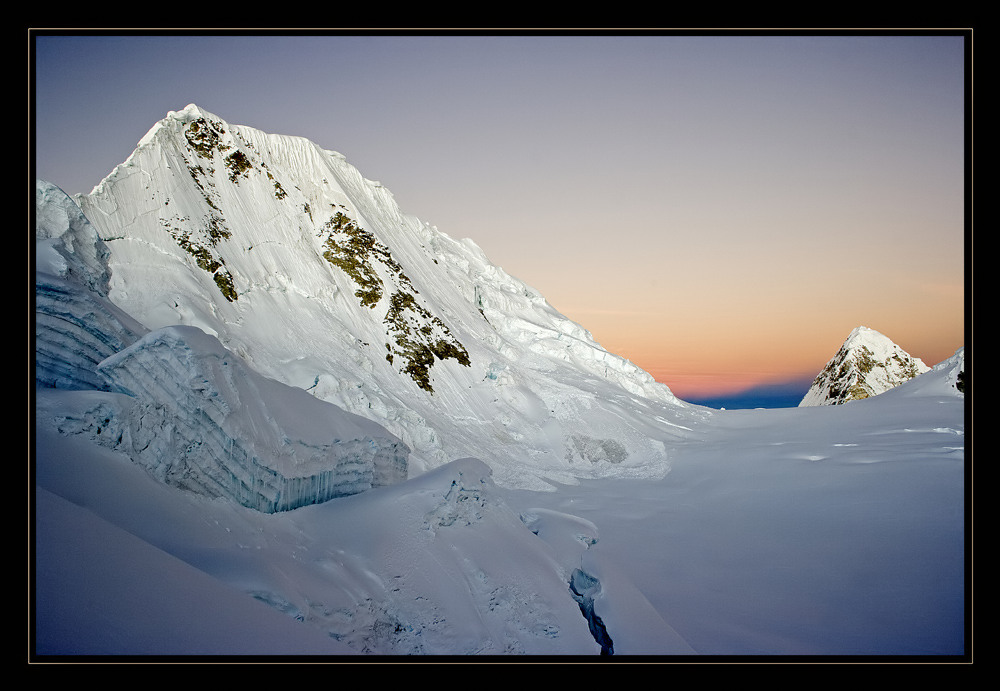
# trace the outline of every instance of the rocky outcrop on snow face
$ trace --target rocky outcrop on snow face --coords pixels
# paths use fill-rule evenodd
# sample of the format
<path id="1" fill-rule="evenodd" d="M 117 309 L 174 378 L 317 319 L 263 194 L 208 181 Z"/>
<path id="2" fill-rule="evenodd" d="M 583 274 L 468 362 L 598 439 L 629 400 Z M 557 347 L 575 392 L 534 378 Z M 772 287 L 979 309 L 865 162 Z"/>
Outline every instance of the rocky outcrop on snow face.
<path id="1" fill-rule="evenodd" d="M 881 333 L 860 325 L 849 336 L 836 354 L 827 364 L 817 377 L 801 402 L 800 406 L 836 405 L 881 394 L 931 369 L 919 359 L 911 356 Z"/>
<path id="2" fill-rule="evenodd" d="M 885 397 L 917 397 L 921 396 L 954 397 L 962 399 L 968 394 L 971 381 L 965 369 L 965 348 L 961 347 L 953 355 L 934 366 L 930 370 L 884 394 Z"/>
<path id="3" fill-rule="evenodd" d="M 376 424 L 317 399 L 302 390 L 257 375 L 213 337 L 194 327 L 173 326 L 151 332 L 132 346 L 102 362 L 98 370 L 117 389 L 135 398 L 123 421 L 104 421 L 119 432 L 104 437 L 116 440 L 122 450 L 161 481 L 212 497 L 226 497 L 246 507 L 269 513 L 286 510 L 406 480 L 408 448 Z"/>

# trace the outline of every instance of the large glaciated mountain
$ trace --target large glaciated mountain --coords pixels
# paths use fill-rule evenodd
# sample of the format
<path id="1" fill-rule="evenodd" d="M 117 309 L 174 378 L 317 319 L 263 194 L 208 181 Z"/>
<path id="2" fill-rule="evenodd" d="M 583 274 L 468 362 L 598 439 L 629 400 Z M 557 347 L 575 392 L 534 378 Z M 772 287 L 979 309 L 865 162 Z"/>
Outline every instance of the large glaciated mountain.
<path id="1" fill-rule="evenodd" d="M 838 351 L 817 376 L 799 406 L 836 405 L 877 395 L 895 387 L 930 369 L 922 360 L 911 356 L 887 337 L 875 330 L 864 326 L 859 326 L 853 330 Z"/>
<path id="2" fill-rule="evenodd" d="M 173 325 L 195 326 L 215 337 L 254 371 L 378 422 L 410 448 L 410 467 L 417 472 L 470 455 L 488 462 L 500 484 L 545 489 L 545 481 L 613 475 L 662 476 L 669 467 L 666 446 L 674 438 L 690 435 L 704 412 L 675 398 L 668 388 L 626 360 L 603 349 L 586 330 L 559 313 L 535 291 L 491 263 L 471 240 L 456 240 L 400 210 L 385 187 L 364 178 L 344 157 L 302 138 L 271 134 L 235 125 L 192 105 L 161 120 L 142 138 L 133 154 L 88 194 L 74 198 L 108 250 L 110 301 L 151 331 Z"/>

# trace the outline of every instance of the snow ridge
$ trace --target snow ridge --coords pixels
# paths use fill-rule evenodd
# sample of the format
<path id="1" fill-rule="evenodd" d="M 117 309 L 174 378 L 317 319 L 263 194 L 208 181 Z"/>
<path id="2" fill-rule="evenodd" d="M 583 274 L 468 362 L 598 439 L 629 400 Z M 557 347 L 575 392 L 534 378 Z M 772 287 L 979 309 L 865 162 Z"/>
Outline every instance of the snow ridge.
<path id="1" fill-rule="evenodd" d="M 35 223 L 36 271 L 70 280 L 103 297 L 107 296 L 110 277 L 108 262 L 110 251 L 79 207 L 57 186 L 41 180 L 35 180 Z"/>

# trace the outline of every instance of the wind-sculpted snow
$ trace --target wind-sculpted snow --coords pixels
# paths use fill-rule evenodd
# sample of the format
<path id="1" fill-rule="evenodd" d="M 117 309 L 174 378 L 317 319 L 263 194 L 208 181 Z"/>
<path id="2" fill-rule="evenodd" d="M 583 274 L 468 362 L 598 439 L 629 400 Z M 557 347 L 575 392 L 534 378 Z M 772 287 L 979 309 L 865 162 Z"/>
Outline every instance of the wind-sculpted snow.
<path id="1" fill-rule="evenodd" d="M 111 251 L 110 299 L 151 329 L 177 324 L 194 325 L 215 336 L 258 372 L 379 423 L 411 448 L 411 467 L 422 471 L 467 455 L 480 458 L 494 469 L 497 484 L 538 489 L 582 477 L 631 476 L 662 477 L 669 469 L 668 442 L 697 434 L 698 423 L 709 414 L 678 401 L 668 389 L 632 363 L 603 349 L 584 328 L 559 313 L 536 291 L 492 264 L 472 240 L 456 240 L 421 220 L 401 212 L 388 189 L 364 177 L 340 155 L 299 137 L 269 134 L 231 123 L 192 105 L 155 124 L 131 156 L 90 193 L 76 199 Z"/>
<path id="2" fill-rule="evenodd" d="M 376 424 L 318 400 L 304 391 L 258 376 L 215 339 L 196 328 L 176 326 L 152 332 L 132 346 L 102 362 L 97 370 L 117 388 L 136 399 L 121 423 L 128 455 L 162 481 L 212 497 L 223 497 L 264 512 L 282 511 L 398 482 L 406 478 L 408 449 Z"/>

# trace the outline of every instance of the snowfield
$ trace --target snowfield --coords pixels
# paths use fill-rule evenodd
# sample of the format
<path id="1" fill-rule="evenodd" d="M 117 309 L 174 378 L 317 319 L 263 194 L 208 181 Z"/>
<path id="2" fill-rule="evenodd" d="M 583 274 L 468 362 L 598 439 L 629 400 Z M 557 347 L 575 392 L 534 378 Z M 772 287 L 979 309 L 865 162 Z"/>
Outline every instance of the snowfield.
<path id="1" fill-rule="evenodd" d="M 943 367 L 877 397 L 834 407 L 715 412 L 703 438 L 671 448 L 671 471 L 663 479 L 596 479 L 539 492 L 499 488 L 479 460 L 456 461 L 402 483 L 278 514 L 266 514 L 161 484 L 121 454 L 96 445 L 86 434 L 59 434 L 54 423 L 110 394 L 39 389 L 36 393 L 36 644 L 39 655 L 165 655 L 482 654 L 595 655 L 601 652 L 568 586 L 577 568 L 600 583 L 592 603 L 619 655 L 961 655 L 966 651 L 964 404 Z"/>
<path id="2" fill-rule="evenodd" d="M 399 211 L 387 190 L 365 179 L 340 156 L 299 138 L 268 135 L 189 107 L 156 124 L 131 157 L 97 187 L 74 201 L 43 180 L 36 184 L 34 365 L 32 657 L 43 660 L 82 656 L 477 656 L 714 658 L 718 656 L 906 656 L 960 659 L 969 654 L 967 405 L 964 351 L 879 395 L 836 405 L 723 412 L 683 402 L 628 361 L 608 352 L 529 287 L 492 265 L 471 241 L 458 241 Z"/>

